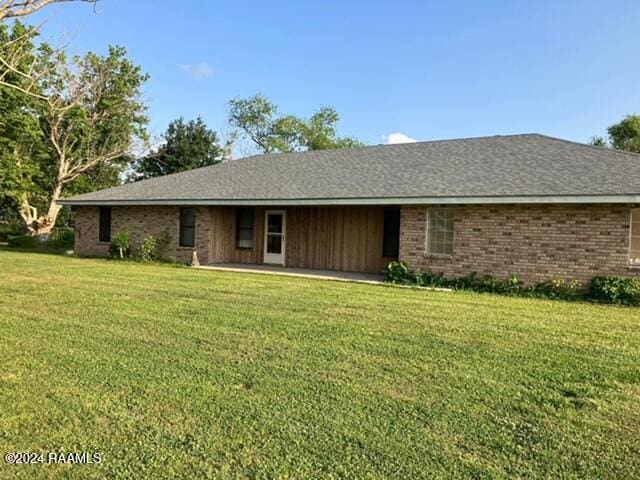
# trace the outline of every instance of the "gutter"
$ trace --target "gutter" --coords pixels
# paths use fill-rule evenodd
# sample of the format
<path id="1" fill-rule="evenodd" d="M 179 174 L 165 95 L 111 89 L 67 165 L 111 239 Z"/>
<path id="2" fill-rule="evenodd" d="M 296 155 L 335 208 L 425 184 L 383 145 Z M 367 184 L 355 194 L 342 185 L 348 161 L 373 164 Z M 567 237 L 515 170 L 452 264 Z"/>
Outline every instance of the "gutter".
<path id="1" fill-rule="evenodd" d="M 513 196 L 466 196 L 426 197 L 326 198 L 275 199 L 169 199 L 121 200 L 114 199 L 94 200 L 86 200 L 62 199 L 57 202 L 62 205 L 78 206 L 235 206 L 332 206 L 351 205 L 355 206 L 376 205 L 445 205 L 468 204 L 619 204 L 640 203 L 640 194 L 623 194 L 619 195 L 535 195 Z"/>

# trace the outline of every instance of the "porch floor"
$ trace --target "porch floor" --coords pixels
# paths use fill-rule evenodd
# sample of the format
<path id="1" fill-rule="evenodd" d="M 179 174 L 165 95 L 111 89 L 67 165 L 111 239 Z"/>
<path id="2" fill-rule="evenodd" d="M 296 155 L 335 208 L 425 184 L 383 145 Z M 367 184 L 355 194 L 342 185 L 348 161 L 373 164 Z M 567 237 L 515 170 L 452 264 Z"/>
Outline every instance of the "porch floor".
<path id="1" fill-rule="evenodd" d="M 376 284 L 382 284 L 384 281 L 384 274 L 351 272 L 286 267 L 271 265 L 245 264 L 227 263 L 203 265 L 196 268 L 212 270 L 279 275 L 309 278 L 342 281 Z"/>

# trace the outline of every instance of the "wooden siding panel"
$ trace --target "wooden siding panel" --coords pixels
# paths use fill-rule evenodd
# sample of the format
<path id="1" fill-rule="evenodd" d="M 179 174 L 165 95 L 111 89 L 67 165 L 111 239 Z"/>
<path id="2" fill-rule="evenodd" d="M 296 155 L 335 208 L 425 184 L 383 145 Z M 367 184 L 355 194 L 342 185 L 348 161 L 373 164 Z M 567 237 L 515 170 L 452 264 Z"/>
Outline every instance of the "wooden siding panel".
<path id="1" fill-rule="evenodd" d="M 382 207 L 352 207 L 295 207 L 285 208 L 287 214 L 285 240 L 286 244 L 286 266 L 305 268 L 367 272 L 379 272 L 386 266 L 389 260 L 382 257 L 382 245 L 384 210 Z M 210 258 L 212 263 L 234 263 L 259 264 L 263 263 L 265 208 L 256 208 L 254 219 L 254 247 L 250 249 L 237 249 L 235 243 L 235 223 L 236 219 L 234 207 L 211 207 L 211 235 Z"/>
<path id="2" fill-rule="evenodd" d="M 382 256 L 382 243 L 384 211 L 383 207 L 294 207 L 288 209 L 286 257 L 286 265 L 293 267 L 366 272 L 380 272 L 386 265 L 386 260 Z"/>

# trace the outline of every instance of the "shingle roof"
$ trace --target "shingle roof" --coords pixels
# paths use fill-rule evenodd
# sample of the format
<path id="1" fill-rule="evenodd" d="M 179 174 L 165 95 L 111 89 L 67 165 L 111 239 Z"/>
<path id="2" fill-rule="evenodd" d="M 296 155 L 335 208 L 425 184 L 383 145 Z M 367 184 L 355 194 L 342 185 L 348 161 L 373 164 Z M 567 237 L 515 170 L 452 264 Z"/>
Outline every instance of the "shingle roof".
<path id="1" fill-rule="evenodd" d="M 449 140 L 282 154 L 260 155 L 72 197 L 63 202 L 67 204 L 257 204 L 406 203 L 410 201 L 421 203 L 444 203 L 521 198 L 533 201 L 567 201 L 575 197 L 599 197 L 600 201 L 640 202 L 640 155 L 586 145 L 536 134 L 515 135 Z"/>

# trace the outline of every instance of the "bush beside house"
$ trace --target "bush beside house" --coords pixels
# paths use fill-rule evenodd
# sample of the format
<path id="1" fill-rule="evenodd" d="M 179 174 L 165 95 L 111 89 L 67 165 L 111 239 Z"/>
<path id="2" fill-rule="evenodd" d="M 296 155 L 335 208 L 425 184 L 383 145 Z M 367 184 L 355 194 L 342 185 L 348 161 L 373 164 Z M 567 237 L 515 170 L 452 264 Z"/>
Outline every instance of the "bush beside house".
<path id="1" fill-rule="evenodd" d="M 442 273 L 411 271 L 404 262 L 392 262 L 387 266 L 386 277 L 387 281 L 394 284 L 411 285 L 423 287 L 444 288 L 450 288 L 456 290 L 469 290 L 481 293 L 489 293 L 518 296 L 565 300 L 592 300 L 597 302 L 624 305 L 640 305 L 640 279 L 615 276 L 604 276 L 594 277 L 586 290 L 581 283 L 576 281 L 568 282 L 562 279 L 556 279 L 539 283 L 531 286 L 525 285 L 514 274 L 505 279 L 490 275 L 478 276 L 474 272 L 467 276 L 455 278 L 448 278 Z"/>

